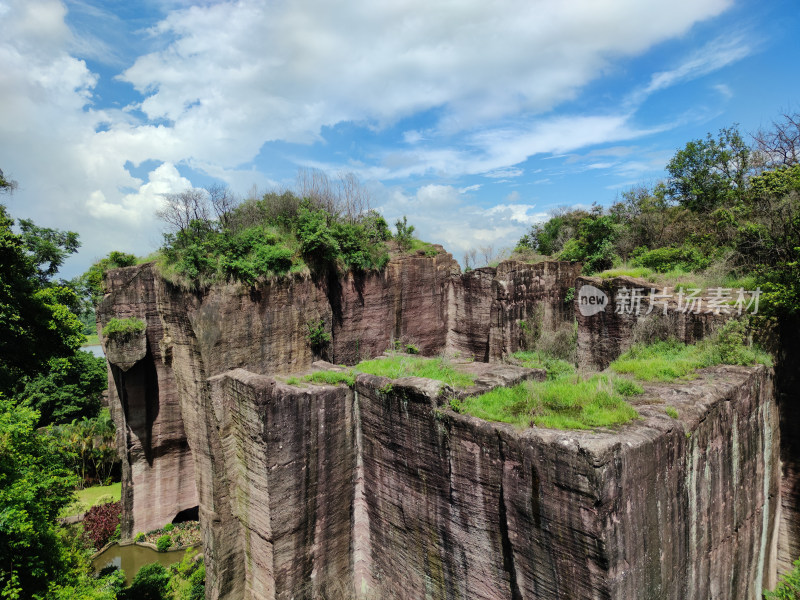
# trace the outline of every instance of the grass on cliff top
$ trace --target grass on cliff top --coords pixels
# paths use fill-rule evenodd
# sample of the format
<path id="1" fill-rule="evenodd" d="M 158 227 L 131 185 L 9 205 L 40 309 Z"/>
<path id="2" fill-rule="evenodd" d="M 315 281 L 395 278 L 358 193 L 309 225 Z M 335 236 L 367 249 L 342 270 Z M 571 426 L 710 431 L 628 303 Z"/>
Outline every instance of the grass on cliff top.
<path id="1" fill-rule="evenodd" d="M 458 370 L 444 358 L 428 358 L 398 354 L 387 357 L 361 362 L 353 368 L 359 372 L 396 379 L 410 376 L 426 378 L 441 381 L 455 388 L 462 388 L 474 385 L 475 375 L 463 372 Z"/>
<path id="2" fill-rule="evenodd" d="M 745 366 L 757 364 L 772 366 L 772 359 L 769 354 L 751 345 L 746 338 L 746 323 L 739 321 L 729 321 L 720 330 L 710 337 L 694 345 L 688 345 L 674 340 L 662 341 L 647 345 L 636 344 L 610 365 L 610 369 L 617 373 L 628 374 L 642 381 L 657 381 L 666 382 L 678 379 L 693 379 L 697 369 L 723 364 L 740 365 Z"/>
<path id="3" fill-rule="evenodd" d="M 479 396 L 451 401 L 451 407 L 457 412 L 466 413 L 486 420 L 504 422 L 523 427 L 534 426 L 557 429 L 588 429 L 621 425 L 638 417 L 638 412 L 624 399 L 644 392 L 638 384 L 623 378 L 600 374 L 585 378 L 579 375 L 568 375 L 542 382 L 530 381 L 508 388 L 497 388 Z"/>
<path id="4" fill-rule="evenodd" d="M 319 371 L 300 377 L 291 377 L 287 380 L 287 384 L 292 385 L 297 385 L 301 383 L 311 383 L 318 384 L 337 385 L 343 383 L 350 387 L 354 386 L 355 380 L 355 376 L 352 370 L 347 372 L 329 371 Z"/>
<path id="5" fill-rule="evenodd" d="M 145 330 L 146 326 L 145 322 L 135 317 L 122 319 L 112 318 L 102 330 L 103 337 L 124 340 L 132 336 Z"/>

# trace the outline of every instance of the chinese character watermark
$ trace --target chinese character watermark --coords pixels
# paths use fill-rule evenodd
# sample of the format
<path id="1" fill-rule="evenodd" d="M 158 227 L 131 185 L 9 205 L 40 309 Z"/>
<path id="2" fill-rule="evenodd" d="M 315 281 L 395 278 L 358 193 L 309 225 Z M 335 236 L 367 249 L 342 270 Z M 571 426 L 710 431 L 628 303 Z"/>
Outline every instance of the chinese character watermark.
<path id="1" fill-rule="evenodd" d="M 697 288 L 680 288 L 674 293 L 669 293 L 669 287 L 661 291 L 654 288 L 634 288 L 622 287 L 617 292 L 615 299 L 615 313 L 641 316 L 643 308 L 643 300 L 647 300 L 645 316 L 650 314 L 658 308 L 664 316 L 670 307 L 676 312 L 688 314 L 741 315 L 745 312 L 754 315 L 758 314 L 761 289 L 750 290 L 717 287 L 704 290 Z M 579 309 L 584 316 L 590 316 L 603 311 L 608 301 L 606 294 L 593 286 L 586 285 L 581 288 L 579 295 Z"/>

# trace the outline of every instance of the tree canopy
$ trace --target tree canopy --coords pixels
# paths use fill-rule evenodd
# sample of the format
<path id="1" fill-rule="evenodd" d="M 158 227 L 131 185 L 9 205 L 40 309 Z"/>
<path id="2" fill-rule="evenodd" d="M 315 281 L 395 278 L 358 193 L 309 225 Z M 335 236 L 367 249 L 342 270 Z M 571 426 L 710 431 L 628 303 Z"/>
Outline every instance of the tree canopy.
<path id="1" fill-rule="evenodd" d="M 79 304 L 74 292 L 69 288 L 43 281 L 39 259 L 43 257 L 27 246 L 25 237 L 12 231 L 13 221 L 4 206 L 0 205 L 0 391 L 10 396 L 21 388 L 26 377 L 30 377 L 47 368 L 50 359 L 72 356 L 84 340 L 82 323 L 70 308 Z"/>

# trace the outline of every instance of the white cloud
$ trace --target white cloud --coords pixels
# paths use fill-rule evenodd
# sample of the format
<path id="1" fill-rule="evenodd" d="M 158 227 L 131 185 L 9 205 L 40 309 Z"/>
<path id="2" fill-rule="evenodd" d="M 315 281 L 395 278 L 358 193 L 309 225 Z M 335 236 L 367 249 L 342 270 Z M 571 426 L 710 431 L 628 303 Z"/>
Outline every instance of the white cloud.
<path id="1" fill-rule="evenodd" d="M 461 196 L 455 187 L 441 185 L 428 185 L 418 188 L 412 195 L 397 189 L 391 191 L 383 190 L 376 193 L 383 198 L 379 209 L 390 223 L 405 215 L 416 228 L 415 234 L 422 239 L 440 243 L 459 260 L 465 251 L 491 245 L 497 250 L 513 247 L 530 225 L 547 219 L 548 215 L 531 204 L 500 204 L 487 208 L 471 203 L 468 197 Z"/>
<path id="2" fill-rule="evenodd" d="M 115 203 L 107 201 L 102 190 L 96 190 L 92 192 L 87 202 L 87 208 L 91 215 L 99 219 L 110 219 L 138 223 L 149 219 L 157 210 L 163 206 L 164 195 L 179 192 L 192 187 L 191 182 L 180 175 L 174 165 L 168 163 L 164 163 L 149 173 L 149 181 L 141 186 L 135 193 L 126 194 L 120 203 Z"/>
<path id="3" fill-rule="evenodd" d="M 751 54 L 754 46 L 746 40 L 743 35 L 713 39 L 674 69 L 657 73 L 652 76 L 650 82 L 647 86 L 635 93 L 631 99 L 632 103 L 639 103 L 651 94 L 681 82 L 696 79 L 725 67 L 738 61 Z"/>
<path id="4" fill-rule="evenodd" d="M 152 210 L 157 204 L 158 191 L 185 184 L 175 167 L 186 165 L 238 184 L 252 175 L 250 164 L 269 140 L 310 143 L 321 139 L 321 129 L 345 122 L 377 129 L 425 112 L 434 116 L 430 129 L 406 132 L 407 148 L 391 153 L 374 153 L 372 165 L 356 165 L 364 178 L 399 178 L 428 173 L 516 175 L 520 163 L 536 152 L 565 152 L 611 139 L 626 140 L 644 133 L 629 124 L 629 114 L 536 118 L 577 94 L 620 57 L 634 56 L 729 8 L 733 0 L 675 0 L 669 4 L 624 0 L 611 2 L 546 0 L 465 1 L 445 5 L 416 0 L 399 3 L 354 2 L 233 0 L 195 4 L 180 0 L 160 3 L 167 16 L 151 31 L 160 50 L 138 58 L 119 78 L 141 92 L 145 100 L 116 111 L 95 107 L 97 77 L 75 53 L 100 60 L 109 48 L 109 39 L 71 31 L 65 22 L 67 6 L 59 0 L 0 0 L 0 166 L 21 185 L 11 202 L 15 216 L 32 216 L 44 225 L 85 231 L 87 254 L 95 256 L 114 248 L 141 252 L 154 244 Z M 413 196 L 414 201 L 450 203 L 445 217 L 460 203 L 458 189 L 428 185 Z M 490 227 L 478 219 L 470 223 L 474 239 L 491 237 L 505 228 L 513 234 L 520 221 L 497 214 L 498 226 Z M 654 78 L 648 90 L 700 73 L 705 67 L 700 64 Z M 124 169 L 127 162 L 138 165 L 153 160 L 161 164 L 142 181 Z M 80 0 L 70 0 L 70 8 L 113 22 L 114 16 Z M 263 175 L 253 178 L 262 186 L 270 181 Z M 448 237 L 462 244 L 454 228 Z M 138 121 L 139 109 L 147 116 L 147 122 Z"/>
<path id="5" fill-rule="evenodd" d="M 483 174 L 484 177 L 498 179 L 504 179 L 512 177 L 518 177 L 524 174 L 523 168 L 515 167 L 506 167 L 504 168 L 499 168 Z"/>

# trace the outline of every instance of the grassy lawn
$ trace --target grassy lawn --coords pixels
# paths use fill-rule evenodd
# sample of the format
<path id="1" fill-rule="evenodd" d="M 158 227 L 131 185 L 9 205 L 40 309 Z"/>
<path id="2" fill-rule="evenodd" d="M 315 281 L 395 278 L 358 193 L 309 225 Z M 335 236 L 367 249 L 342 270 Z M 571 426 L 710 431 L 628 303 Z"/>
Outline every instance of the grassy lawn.
<path id="1" fill-rule="evenodd" d="M 523 427 L 534 426 L 559 429 L 589 429 L 623 424 L 637 418 L 638 414 L 624 398 L 642 393 L 642 388 L 630 380 L 607 375 L 596 375 L 586 378 L 576 375 L 565 375 L 558 378 L 540 382 L 526 382 L 510 388 L 497 388 L 482 395 L 451 402 L 451 407 L 458 412 L 467 413 L 486 420 L 504 422 Z"/>
<path id="2" fill-rule="evenodd" d="M 82 346 L 86 346 L 99 345 L 100 343 L 99 336 L 96 334 L 85 335 L 87 341 L 83 343 Z"/>
<path id="3" fill-rule="evenodd" d="M 467 387 L 474 384 L 475 375 L 460 371 L 443 358 L 427 358 L 404 354 L 396 354 L 388 357 L 361 362 L 347 372 L 321 371 L 298 377 L 291 377 L 286 381 L 290 385 L 300 385 L 304 383 L 311 383 L 335 385 L 343 383 L 352 387 L 355 381 L 355 376 L 359 373 L 365 373 L 394 379 L 413 376 L 441 381 L 453 387 Z"/>
<path id="4" fill-rule="evenodd" d="M 352 387 L 355 381 L 355 376 L 351 370 L 347 372 L 325 371 L 319 371 L 300 377 L 291 377 L 286 381 L 290 385 L 297 385 L 303 383 L 312 383 L 334 385 L 342 383 Z"/>
<path id="5" fill-rule="evenodd" d="M 60 516 L 65 517 L 79 515 L 98 503 L 109 501 L 115 502 L 120 500 L 121 494 L 121 483 L 117 482 L 107 486 L 95 486 L 81 490 L 76 492 L 77 501 L 66 507 L 62 512 Z"/>

